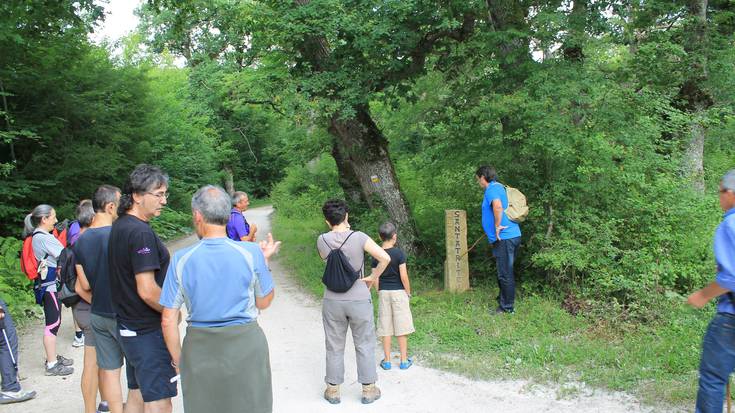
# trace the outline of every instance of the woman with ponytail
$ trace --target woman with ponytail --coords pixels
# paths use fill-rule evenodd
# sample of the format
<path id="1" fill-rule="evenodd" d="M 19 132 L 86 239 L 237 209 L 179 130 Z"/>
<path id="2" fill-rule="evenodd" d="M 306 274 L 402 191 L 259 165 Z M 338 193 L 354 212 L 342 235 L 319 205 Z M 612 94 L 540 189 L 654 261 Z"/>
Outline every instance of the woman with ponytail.
<path id="1" fill-rule="evenodd" d="M 51 233 L 57 221 L 55 210 L 49 205 L 41 204 L 25 217 L 23 237 L 32 236 L 32 244 L 34 254 L 39 263 L 45 263 L 46 270 L 41 270 L 35 286 L 37 300 L 43 307 L 45 318 L 45 324 L 43 342 L 46 354 L 46 376 L 65 376 L 73 373 L 73 368 L 69 367 L 73 364 L 73 360 L 62 357 L 56 353 L 56 338 L 61 320 L 61 309 L 57 289 L 57 277 L 56 272 L 57 260 L 64 247 Z"/>

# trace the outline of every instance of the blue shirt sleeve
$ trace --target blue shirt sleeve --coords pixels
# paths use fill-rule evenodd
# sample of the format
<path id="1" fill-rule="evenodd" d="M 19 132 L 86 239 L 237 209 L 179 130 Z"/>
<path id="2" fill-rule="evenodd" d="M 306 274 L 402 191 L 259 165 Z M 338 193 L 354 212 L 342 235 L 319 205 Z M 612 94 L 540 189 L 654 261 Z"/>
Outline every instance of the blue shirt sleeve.
<path id="1" fill-rule="evenodd" d="M 176 269 L 178 261 L 179 255 L 177 252 L 168 267 L 163 287 L 162 288 L 159 304 L 166 308 L 177 309 L 181 308 L 183 301 L 183 296 L 181 286 L 179 282 L 179 278 L 176 273 Z"/>
<path id="2" fill-rule="evenodd" d="M 717 264 L 717 270 L 716 283 L 722 287 L 731 291 L 735 291 L 735 215 L 724 220 L 718 229 L 715 236 L 715 242 L 714 247 Z"/>
<path id="3" fill-rule="evenodd" d="M 266 263 L 265 258 L 261 250 L 256 243 L 256 248 L 253 248 L 254 268 L 256 280 L 255 285 L 255 290 L 254 292 L 257 297 L 265 297 L 273 291 L 274 287 L 274 281 Z"/>

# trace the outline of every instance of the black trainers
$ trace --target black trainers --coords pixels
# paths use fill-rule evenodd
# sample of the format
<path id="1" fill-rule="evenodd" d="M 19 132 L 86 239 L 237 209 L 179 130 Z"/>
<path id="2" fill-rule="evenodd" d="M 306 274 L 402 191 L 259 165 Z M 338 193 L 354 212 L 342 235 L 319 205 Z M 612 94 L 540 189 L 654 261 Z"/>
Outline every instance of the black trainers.
<path id="1" fill-rule="evenodd" d="M 45 376 L 64 376 L 72 374 L 75 370 L 71 367 L 65 366 L 60 362 L 57 362 L 54 366 L 49 368 L 47 367 L 45 371 Z"/>
<path id="2" fill-rule="evenodd" d="M 73 365 L 74 362 L 73 359 L 66 358 L 60 355 L 57 355 L 57 362 L 63 365 L 64 366 L 69 366 Z"/>

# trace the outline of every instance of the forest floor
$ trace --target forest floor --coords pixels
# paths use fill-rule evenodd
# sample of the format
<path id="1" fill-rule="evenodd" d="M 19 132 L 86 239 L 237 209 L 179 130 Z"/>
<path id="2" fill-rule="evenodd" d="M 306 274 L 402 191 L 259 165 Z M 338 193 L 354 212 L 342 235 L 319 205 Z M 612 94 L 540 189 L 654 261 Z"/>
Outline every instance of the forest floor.
<path id="1" fill-rule="evenodd" d="M 644 405 L 630 395 L 587 388 L 581 384 L 575 389 L 537 384 L 527 380 L 497 381 L 476 380 L 428 367 L 419 357 L 413 367 L 404 371 L 395 368 L 388 371 L 378 370 L 382 398 L 370 406 L 360 404 L 361 387 L 357 380 L 354 349 L 349 334 L 345 358 L 346 373 L 341 405 L 333 406 L 322 400 L 324 368 L 324 338 L 319 300 L 299 286 L 276 259 L 272 264 L 276 285 L 276 295 L 271 307 L 262 312 L 258 320 L 268 337 L 273 378 L 274 412 L 437 412 L 460 411 L 464 413 L 495 411 L 509 412 L 558 412 L 581 413 L 587 412 L 626 413 L 661 411 L 661 407 Z M 72 348 L 73 331 L 70 311 L 65 310 L 58 341 L 59 353 L 75 359 L 75 373 L 64 378 L 44 376 L 40 321 L 32 323 L 20 332 L 21 372 L 26 378 L 21 382 L 24 389 L 35 390 L 39 393 L 35 400 L 3 407 L 3 412 L 12 413 L 43 412 L 68 413 L 84 411 L 80 389 L 83 348 Z M 257 223 L 259 239 L 270 231 L 272 207 L 259 207 L 245 212 L 249 222 Z M 168 243 L 168 247 L 173 251 L 197 241 L 195 235 Z M 174 399 L 174 412 L 183 412 L 181 396 Z M 381 346 L 376 345 L 375 364 L 382 358 Z M 665 411 L 675 410 L 666 406 Z M 182 337 L 185 328 L 182 322 Z"/>

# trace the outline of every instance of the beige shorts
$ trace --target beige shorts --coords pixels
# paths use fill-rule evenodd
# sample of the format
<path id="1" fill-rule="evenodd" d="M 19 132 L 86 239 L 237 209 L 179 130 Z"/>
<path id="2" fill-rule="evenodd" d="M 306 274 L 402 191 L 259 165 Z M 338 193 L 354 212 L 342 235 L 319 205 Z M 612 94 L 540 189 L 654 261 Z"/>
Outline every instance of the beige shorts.
<path id="1" fill-rule="evenodd" d="M 400 336 L 407 335 L 415 331 L 409 303 L 409 298 L 405 290 L 381 290 L 379 293 L 379 304 L 377 336 Z"/>

